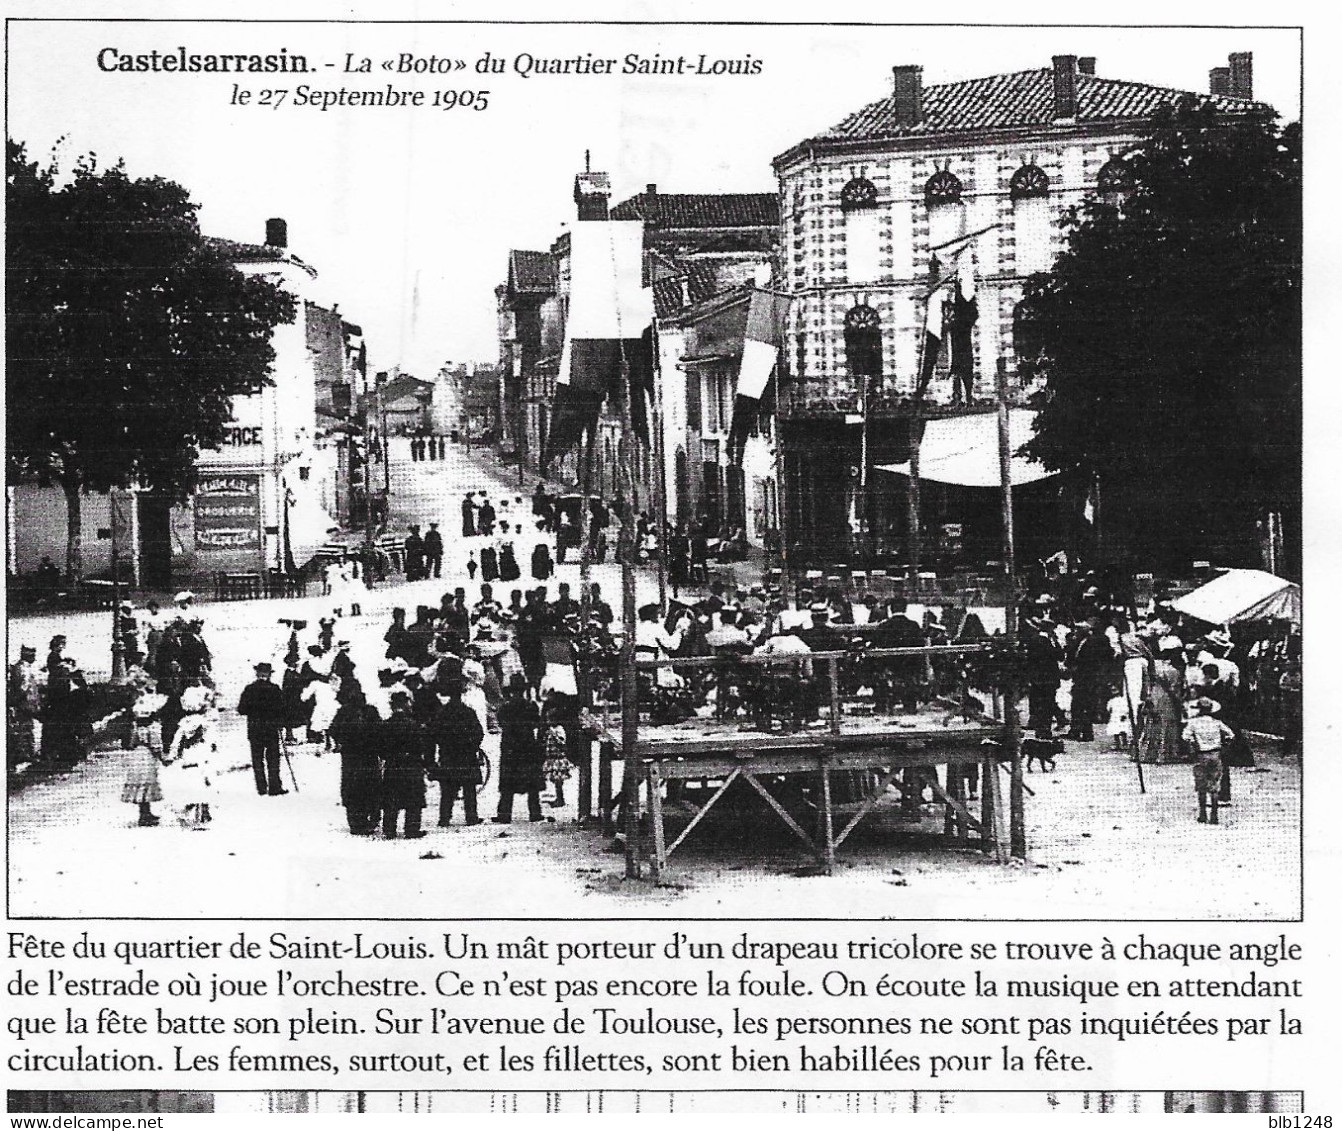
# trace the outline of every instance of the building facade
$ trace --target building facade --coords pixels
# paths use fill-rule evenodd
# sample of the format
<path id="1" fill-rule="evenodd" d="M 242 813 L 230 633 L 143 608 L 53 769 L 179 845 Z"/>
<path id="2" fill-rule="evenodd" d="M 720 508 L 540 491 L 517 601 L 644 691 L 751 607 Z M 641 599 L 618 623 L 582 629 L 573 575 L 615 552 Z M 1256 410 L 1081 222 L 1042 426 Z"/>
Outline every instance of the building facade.
<path id="1" fill-rule="evenodd" d="M 197 492 L 184 504 L 147 490 L 87 496 L 83 508 L 86 577 L 107 571 L 116 553 L 122 578 L 137 586 L 160 589 L 226 572 L 292 572 L 307 562 L 348 507 L 351 470 L 346 432 L 337 426 L 348 419 L 351 393 L 347 390 L 367 361 L 361 331 L 313 299 L 317 271 L 289 250 L 285 221 L 270 219 L 263 244 L 217 239 L 210 241 L 244 273 L 265 276 L 296 298 L 296 320 L 274 328 L 271 341 L 275 354 L 270 383 L 254 394 L 233 398 L 231 419 L 218 449 L 201 449 L 197 458 Z M 19 484 L 9 490 L 10 570 L 23 574 L 35 569 L 44 555 L 63 562 L 66 539 L 64 498 L 58 488 Z"/>
<path id="2" fill-rule="evenodd" d="M 896 562 L 907 554 L 911 523 L 908 478 L 873 468 L 908 461 L 931 286 L 948 267 L 971 266 L 978 318 L 961 326 L 973 365 L 959 380 L 948 347 L 928 361 L 933 375 L 916 409 L 920 419 L 988 410 L 995 402 L 996 369 L 1003 365 L 1009 399 L 1024 404 L 1035 391 L 1022 382 L 1017 360 L 1028 344 L 1016 313 L 1026 277 L 1049 269 L 1064 245 L 1063 217 L 1090 194 L 1122 194 L 1128 185 L 1123 156 L 1145 138 L 1153 113 L 1184 98 L 1185 92 L 1099 76 L 1094 58 L 1061 55 L 1046 68 L 923 87 L 920 66 L 896 66 L 890 92 L 822 133 L 799 142 L 775 159 L 782 214 L 782 287 L 793 295 L 788 365 L 791 376 L 778 407 L 785 452 L 789 538 L 800 558 L 870 555 Z M 1211 74 L 1212 94 L 1198 96 L 1226 113 L 1242 112 L 1252 104 L 1252 59 L 1238 53 Z"/>
<path id="3" fill-rule="evenodd" d="M 776 268 L 779 236 L 777 196 L 773 193 L 668 194 L 649 183 L 643 191 L 611 207 L 609 177 L 601 172 L 583 172 L 575 178 L 574 196 L 578 220 L 641 221 L 644 227 L 645 279 L 654 292 L 657 405 L 663 422 L 650 450 L 641 451 L 635 469 L 645 510 L 664 487 L 669 521 L 676 524 L 710 519 L 715 529 L 733 515 L 753 539 L 762 535 L 767 508 L 757 499 L 748 499 L 742 483 L 764 482 L 767 474 L 746 475 L 728 465 L 726 442 L 743 338 L 749 284 Z M 569 300 L 569 235 L 564 231 L 546 251 L 514 250 L 510 254 L 507 282 L 497 289 L 500 311 L 500 357 L 504 372 L 514 374 L 519 391 L 513 427 L 526 468 L 539 472 L 562 352 Z M 618 413 L 609 407 L 597 425 L 593 488 L 609 500 L 622 494 L 618 472 L 623 433 Z M 573 484 L 580 474 L 575 452 L 553 463 L 551 475 Z M 772 455 L 755 441 L 747 449 L 751 467 L 763 460 L 772 468 Z M 697 344 L 701 338 L 720 352 L 709 357 Z"/>

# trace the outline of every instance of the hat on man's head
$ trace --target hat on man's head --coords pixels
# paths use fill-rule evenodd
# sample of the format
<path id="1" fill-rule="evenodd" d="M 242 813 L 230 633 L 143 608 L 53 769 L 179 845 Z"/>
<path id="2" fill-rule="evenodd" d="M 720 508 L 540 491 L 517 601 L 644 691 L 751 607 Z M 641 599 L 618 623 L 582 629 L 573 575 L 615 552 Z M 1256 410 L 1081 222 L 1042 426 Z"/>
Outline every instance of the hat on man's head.
<path id="1" fill-rule="evenodd" d="M 1220 710 L 1220 704 L 1209 698 L 1204 696 L 1199 698 L 1194 702 L 1193 706 L 1200 714 L 1207 715 L 1214 714 Z"/>
<path id="2" fill-rule="evenodd" d="M 266 675 L 273 674 L 274 669 L 272 664 L 267 661 L 262 661 L 254 664 L 254 669 L 257 674 Z"/>
<path id="3" fill-rule="evenodd" d="M 22 645 L 20 648 L 20 657 L 35 658 L 36 656 L 36 648 L 30 645 Z"/>

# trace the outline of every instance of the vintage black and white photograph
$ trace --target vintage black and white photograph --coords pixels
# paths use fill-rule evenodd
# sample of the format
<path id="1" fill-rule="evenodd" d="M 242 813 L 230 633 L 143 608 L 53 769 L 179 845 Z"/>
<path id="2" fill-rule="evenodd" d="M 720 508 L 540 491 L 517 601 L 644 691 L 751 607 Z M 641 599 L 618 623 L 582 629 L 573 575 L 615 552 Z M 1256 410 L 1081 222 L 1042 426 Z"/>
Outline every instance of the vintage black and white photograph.
<path id="1" fill-rule="evenodd" d="M 6 431 L 8 906 L 11 917 L 1298 920 L 1302 893 L 1302 34 L 1299 28 L 24 19 L 7 23 Z M 1151 1110 L 1182 1110 L 1201 1093 L 1147 1093 Z"/>

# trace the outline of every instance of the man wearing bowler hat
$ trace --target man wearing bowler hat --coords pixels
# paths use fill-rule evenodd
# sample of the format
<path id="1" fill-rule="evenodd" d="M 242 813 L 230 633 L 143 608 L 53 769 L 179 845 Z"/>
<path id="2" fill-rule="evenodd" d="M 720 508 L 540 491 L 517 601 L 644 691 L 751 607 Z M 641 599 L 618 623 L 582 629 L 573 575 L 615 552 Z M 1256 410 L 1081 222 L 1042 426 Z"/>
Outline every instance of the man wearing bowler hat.
<path id="1" fill-rule="evenodd" d="M 273 667 L 268 661 L 255 664 L 256 679 L 244 689 L 236 710 L 247 719 L 247 732 L 257 792 L 261 795 L 277 796 L 289 792 L 282 786 L 279 772 L 280 756 L 280 729 L 285 723 L 286 713 L 282 689 L 272 681 Z"/>

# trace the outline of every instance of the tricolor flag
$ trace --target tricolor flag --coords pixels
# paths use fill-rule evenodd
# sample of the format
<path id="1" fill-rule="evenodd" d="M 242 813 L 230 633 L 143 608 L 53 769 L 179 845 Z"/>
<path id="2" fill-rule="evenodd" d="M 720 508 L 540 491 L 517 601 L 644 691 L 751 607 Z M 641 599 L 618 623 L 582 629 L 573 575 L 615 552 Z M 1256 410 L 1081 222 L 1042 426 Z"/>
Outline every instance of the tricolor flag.
<path id="1" fill-rule="evenodd" d="M 784 341 L 790 297 L 775 291 L 756 289 L 751 294 L 728 442 L 728 451 L 733 462 L 740 463 L 747 436 L 756 428 L 760 400 L 765 393 L 775 369 L 779 351 Z"/>
<path id="2" fill-rule="evenodd" d="M 921 370 L 918 376 L 917 396 L 924 396 L 930 384 L 943 343 L 950 336 L 952 375 L 964 381 L 966 390 L 973 390 L 972 329 L 977 320 L 976 277 L 973 248 L 978 238 L 999 225 L 993 224 L 933 248 L 934 286 L 927 299 L 925 339 Z"/>
<path id="3" fill-rule="evenodd" d="M 576 668 L 573 644 L 569 639 L 561 637 L 542 637 L 542 650 L 545 666 L 540 686 L 541 694 L 552 691 L 572 696 L 577 696 Z"/>
<path id="4" fill-rule="evenodd" d="M 924 396 L 930 384 L 940 352 L 944 333 L 946 289 L 944 284 L 938 284 L 927 297 L 925 315 L 925 331 L 921 369 L 918 377 L 917 396 Z"/>
<path id="5" fill-rule="evenodd" d="M 629 365 L 632 388 L 649 387 L 651 355 L 649 333 L 653 310 L 651 289 L 643 286 L 643 226 L 641 221 L 578 221 L 572 228 L 570 239 L 570 296 L 564 343 L 543 462 L 545 467 L 572 448 L 587 428 L 594 427 L 604 401 L 621 374 L 622 363 Z M 635 408 L 636 417 L 646 410 Z"/>
<path id="6" fill-rule="evenodd" d="M 951 347 L 950 372 L 958 393 L 963 390 L 966 403 L 972 398 L 974 383 L 974 369 L 972 332 L 978 316 L 974 259 L 971 249 L 966 248 L 958 256 L 955 281 L 949 309 L 948 327 Z"/>

